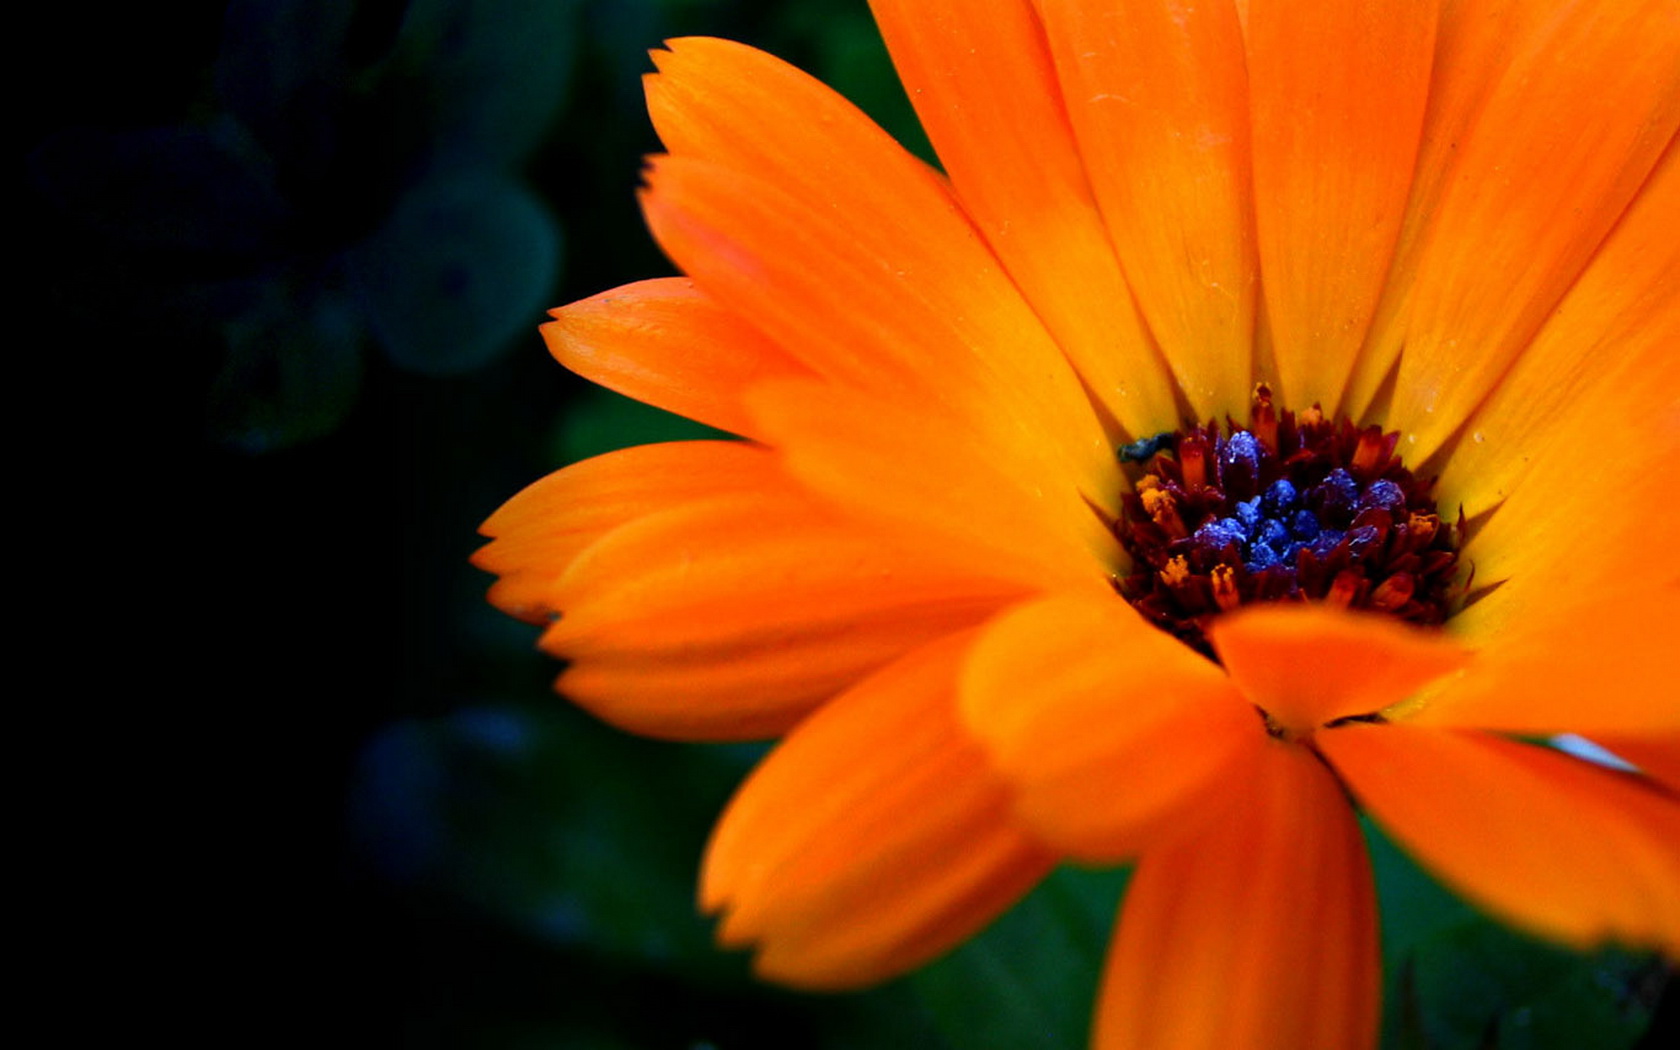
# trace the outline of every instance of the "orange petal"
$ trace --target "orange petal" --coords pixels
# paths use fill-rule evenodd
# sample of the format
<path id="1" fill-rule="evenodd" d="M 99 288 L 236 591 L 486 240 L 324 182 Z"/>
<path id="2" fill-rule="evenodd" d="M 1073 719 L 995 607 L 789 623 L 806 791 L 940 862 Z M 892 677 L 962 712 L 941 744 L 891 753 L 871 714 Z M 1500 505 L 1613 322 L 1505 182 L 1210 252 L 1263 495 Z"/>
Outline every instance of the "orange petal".
<path id="1" fill-rule="evenodd" d="M 1552 751 L 1476 733 L 1405 726 L 1350 726 L 1318 734 L 1318 746 L 1374 818 L 1410 853 L 1456 891 L 1505 919 L 1583 949 L 1610 940 L 1680 953 L 1680 801 L 1631 776 L 1603 769 Z"/>
<path id="2" fill-rule="evenodd" d="M 786 488 L 787 483 L 771 455 L 761 448 L 736 442 L 704 441 L 650 445 L 620 450 L 577 463 L 537 481 L 509 500 L 485 522 L 480 531 L 494 540 L 473 555 L 473 565 L 502 577 L 490 588 L 490 601 L 505 612 L 536 623 L 546 623 L 558 610 L 551 593 L 558 578 L 582 550 L 613 529 L 633 519 L 694 500 L 767 488 Z"/>
<path id="3" fill-rule="evenodd" d="M 1023 431 L 1011 447 L 986 447 L 937 417 L 830 385 L 789 382 L 760 385 L 747 395 L 758 426 L 782 451 L 787 470 L 812 490 L 843 506 L 849 514 L 869 518 L 889 528 L 947 546 L 950 556 L 973 565 L 980 571 L 1039 588 L 1089 588 L 1108 592 L 1107 579 L 1124 557 L 1113 534 L 1083 492 L 1057 473 L 1050 461 L 1056 452 L 1038 435 Z M 1113 493 L 1120 492 L 1121 481 L 1116 468 Z"/>
<path id="4" fill-rule="evenodd" d="M 1377 712 L 1399 702 L 1425 684 L 1466 665 L 1470 654 L 1445 636 L 1410 627 L 1382 614 L 1349 612 L 1315 604 L 1270 604 L 1245 607 L 1212 620 L 1207 634 L 1237 688 L 1281 727 L 1302 734 L 1338 718 Z"/>
<path id="5" fill-rule="evenodd" d="M 1659 538 L 1675 513 L 1674 493 L 1680 484 L 1680 399 L 1674 396 L 1680 374 L 1667 347 L 1649 355 L 1657 367 L 1652 373 L 1627 375 L 1629 407 L 1667 399 L 1666 406 L 1631 416 L 1570 414 L 1531 453 L 1546 469 L 1532 471 L 1464 546 L 1460 557 L 1475 569 L 1475 586 L 1498 585 L 1451 620 L 1454 633 L 1486 645 L 1538 619 L 1551 620 L 1629 590 L 1672 588 L 1680 578 L 1680 546 Z M 1612 398 L 1606 396 L 1595 403 L 1611 413 Z M 1653 623 L 1672 621 L 1671 612 Z"/>
<path id="6" fill-rule="evenodd" d="M 571 662 L 556 684 L 561 691 L 605 720 L 643 734 L 686 739 L 760 738 L 783 732 L 811 708 L 914 646 L 985 619 L 1022 589 L 942 562 L 937 552 L 908 550 L 855 523 L 845 522 L 788 493 L 765 492 L 713 500 L 644 517 L 610 533 L 579 556 L 555 586 L 551 599 L 563 614 L 541 639 L 545 649 Z"/>
<path id="7" fill-rule="evenodd" d="M 1016 811 L 1041 839 L 1078 859 L 1093 862 L 1124 861 L 1155 840 L 1181 833 L 1198 815 L 1194 806 L 1217 780 L 1235 776 L 1257 741 L 1266 740 L 1260 720 L 1217 666 L 1144 621 L 1114 595 L 1105 597 L 1059 596 L 1022 606 L 985 627 L 962 673 L 962 716 L 1016 790 Z"/>
<path id="8" fill-rule="evenodd" d="M 1428 91 L 1436 21 L 1437 0 L 1398 0 L 1382 3 L 1300 3 L 1293 0 L 1256 0 L 1247 23 L 1256 230 L 1266 306 L 1279 371 L 1280 401 L 1302 408 L 1317 403 L 1334 414 L 1380 295 L 1405 210 Z"/>
<path id="9" fill-rule="evenodd" d="M 1358 1050 L 1376 1045 L 1380 979 L 1373 882 L 1359 827 L 1334 778 L 1306 750 L 1262 738 L 1262 761 L 1249 779 L 1227 786 L 1231 799 L 1218 819 L 1192 838 L 1146 853 L 1128 887 L 1102 990 L 1093 1044 L 1099 1050 L 1228 1050 Z"/>
<path id="10" fill-rule="evenodd" d="M 1057 469 L 1096 492 L 1111 470 L 1112 452 L 1076 374 L 937 176 L 833 91 L 777 59 L 739 44 L 696 39 L 671 42 L 672 52 L 655 55 L 663 71 L 647 81 L 650 111 L 672 155 L 652 162 L 642 203 L 650 226 L 666 253 L 704 290 L 818 373 L 834 381 L 953 419 L 1002 443 L 1026 429 L 1061 448 Z"/>
<path id="11" fill-rule="evenodd" d="M 1143 315 L 1198 416 L 1244 416 L 1249 398 L 1254 334 L 1256 266 L 1250 198 L 1248 99 L 1241 28 L 1230 0 L 1163 4 L 1155 0 L 1042 0 L 1039 4 L 1071 121 L 1108 230 Z"/>
<path id="12" fill-rule="evenodd" d="M 1673 17 L 1673 0 L 1631 0 L 1613 5 L 1577 5 L 1560 12 L 1551 4 L 1512 5 L 1519 15 L 1508 23 L 1491 16 L 1487 0 L 1473 0 L 1443 11 L 1439 64 L 1419 179 L 1389 287 L 1356 377 L 1352 408 L 1362 410 L 1399 356 L 1399 374 L 1386 422 L 1408 433 L 1408 456 L 1424 458 L 1446 441 L 1493 388 L 1575 280 L 1647 176 L 1680 122 L 1680 20 Z M 1488 41 L 1491 34 L 1510 35 L 1508 42 Z"/>
<path id="13" fill-rule="evenodd" d="M 1650 419 L 1675 402 L 1680 385 L 1680 309 L 1676 309 L 1680 265 L 1680 145 L 1671 145 L 1651 178 L 1529 348 L 1467 423 L 1468 435 L 1454 447 L 1435 490 L 1446 507 L 1463 506 L 1466 515 L 1479 515 L 1530 481 L 1554 493 L 1593 485 L 1596 473 L 1538 469 L 1554 459 L 1569 459 L 1585 447 L 1615 448 L 1615 460 L 1644 442 Z M 1610 489 L 1600 498 L 1615 499 Z"/>
<path id="14" fill-rule="evenodd" d="M 1408 717 L 1420 724 L 1464 726 L 1538 735 L 1570 732 L 1588 735 L 1680 731 L 1680 694 L 1674 685 L 1673 654 L 1680 650 L 1679 583 L 1661 587 L 1631 588 L 1528 608 L 1497 633 L 1487 637 L 1473 665 Z"/>
<path id="15" fill-rule="evenodd" d="M 972 935 L 1047 873 L 1055 858 L 1023 834 L 1008 817 L 1007 793 L 955 719 L 954 683 L 969 637 L 956 635 L 920 649 L 839 697 L 805 722 L 755 770 L 725 811 L 706 854 L 700 895 L 704 909 L 726 911 L 719 937 L 727 943 L 756 943 L 756 968 L 766 977 L 805 987 L 840 988 L 865 984 L 909 970 Z"/>
<path id="16" fill-rule="evenodd" d="M 740 393 L 753 382 L 773 378 L 807 377 L 812 374 L 739 319 L 702 294 L 685 278 L 661 278 L 629 284 L 550 312 L 555 319 L 540 328 L 551 352 L 564 366 L 598 384 L 644 402 L 733 433 L 752 437 L 750 421 L 740 404 Z"/>
<path id="17" fill-rule="evenodd" d="M 906 89 L 964 207 L 1107 412 L 1128 434 L 1141 436 L 1180 426 L 1168 370 L 1139 318 L 1090 189 L 1062 100 L 1044 33 L 1030 0 L 1005 0 L 988 5 L 982 18 L 962 0 L 872 0 L 871 5 Z"/>
<path id="18" fill-rule="evenodd" d="M 1680 793 L 1680 733 L 1628 735 L 1606 734 L 1594 734 L 1593 740 L 1615 755 L 1637 767 L 1646 776 L 1663 784 L 1673 792 Z"/>

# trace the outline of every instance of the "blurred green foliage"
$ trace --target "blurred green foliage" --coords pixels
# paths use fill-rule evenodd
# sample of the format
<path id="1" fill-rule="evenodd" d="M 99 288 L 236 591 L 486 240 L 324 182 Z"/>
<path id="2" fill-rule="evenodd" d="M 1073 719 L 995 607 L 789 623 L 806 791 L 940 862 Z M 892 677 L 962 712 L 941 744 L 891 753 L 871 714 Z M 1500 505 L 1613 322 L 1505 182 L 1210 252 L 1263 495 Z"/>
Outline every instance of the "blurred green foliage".
<path id="1" fill-rule="evenodd" d="M 565 463 L 624 445 L 710 432 L 582 383 L 552 365 L 534 331 L 545 308 L 669 269 L 644 232 L 632 197 L 642 156 L 658 149 L 640 104 L 647 49 L 672 36 L 701 33 L 744 40 L 787 58 L 842 90 L 917 153 L 932 158 L 861 0 L 240 0 L 201 6 L 165 26 L 139 12 L 85 26 L 66 16 L 64 50 L 112 82 L 60 74 L 27 132 L 30 220 L 54 276 L 44 301 L 80 354 L 120 331 L 116 352 L 184 372 L 200 435 L 196 560 L 213 569 L 198 646 L 247 671 L 220 681 L 207 726 L 238 716 L 192 793 L 240 799 L 211 831 L 241 950 L 308 959 L 273 982 L 238 982 L 281 1000 L 250 1016 L 281 1016 L 299 999 L 348 1007 L 340 1031 L 371 1045 L 508 1048 L 759 1047 L 1080 1048 L 1125 872 L 1060 871 L 983 935 L 922 972 L 869 994 L 800 997 L 753 982 L 740 955 L 717 951 L 691 900 L 706 830 L 758 748 L 677 746 L 619 735 L 551 697 L 533 631 L 482 603 L 483 577 L 467 565 L 475 524 L 516 488 Z M 1583 958 L 1533 943 L 1477 917 L 1371 831 L 1383 906 L 1390 1050 L 1634 1046 L 1664 978 L 1649 961 L 1608 952 Z"/>

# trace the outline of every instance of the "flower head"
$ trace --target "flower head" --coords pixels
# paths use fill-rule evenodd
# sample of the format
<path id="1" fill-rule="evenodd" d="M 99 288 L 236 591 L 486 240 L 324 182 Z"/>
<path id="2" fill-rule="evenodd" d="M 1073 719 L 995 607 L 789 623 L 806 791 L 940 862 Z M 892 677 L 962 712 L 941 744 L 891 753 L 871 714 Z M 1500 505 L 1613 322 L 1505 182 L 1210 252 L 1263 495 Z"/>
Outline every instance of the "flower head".
<path id="1" fill-rule="evenodd" d="M 542 646 L 568 662 L 558 689 L 601 717 L 638 732 L 692 740 L 787 736 L 740 790 L 708 847 L 700 894 L 727 943 L 754 945 L 761 973 L 799 986 L 855 986 L 915 967 L 982 927 L 1059 861 L 1138 864 L 1111 949 L 1094 1040 L 1111 1047 L 1362 1047 L 1374 1040 L 1379 976 L 1371 877 L 1350 797 L 1442 880 L 1501 917 L 1573 945 L 1611 940 L 1680 953 L 1680 699 L 1664 661 L 1680 638 L 1680 547 L 1667 538 L 1680 459 L 1680 25 L 1668 0 L 1564 7 L 1536 0 L 1377 3 L 1141 0 L 875 0 L 877 18 L 946 173 L 931 171 L 819 83 L 759 51 L 714 39 L 672 41 L 647 80 L 650 113 L 668 153 L 650 160 L 642 206 L 656 238 L 687 278 L 643 281 L 558 310 L 543 331 L 560 362 L 597 382 L 747 438 L 633 448 L 568 467 L 519 494 L 486 524 L 496 604 L 546 626 Z M 1526 741 L 1564 731 L 1589 735 L 1639 768 L 1619 773 Z"/>

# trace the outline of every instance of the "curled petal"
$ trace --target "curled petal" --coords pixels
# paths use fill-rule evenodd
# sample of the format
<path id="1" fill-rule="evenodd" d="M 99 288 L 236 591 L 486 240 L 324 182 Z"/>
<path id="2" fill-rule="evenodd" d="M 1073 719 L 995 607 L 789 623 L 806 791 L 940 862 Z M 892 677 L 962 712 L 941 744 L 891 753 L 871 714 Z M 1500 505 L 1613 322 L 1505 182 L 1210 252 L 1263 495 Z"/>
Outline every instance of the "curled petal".
<path id="1" fill-rule="evenodd" d="M 1022 606 L 987 626 L 962 672 L 962 716 L 1016 792 L 1016 810 L 1041 838 L 1081 860 L 1098 862 L 1126 860 L 1151 843 L 1177 834 L 1199 816 L 1198 803 L 1218 779 L 1236 775 L 1255 741 L 1265 739 L 1260 719 L 1215 665 L 1144 621 L 1113 597 L 1061 596 Z"/>
<path id="2" fill-rule="evenodd" d="M 1471 655 L 1448 638 L 1413 628 L 1380 614 L 1348 612 L 1321 605 L 1272 605 L 1249 606 L 1214 620 L 1207 633 L 1236 686 L 1282 727 L 1303 733 L 1338 718 L 1378 712 L 1401 701 L 1428 682 L 1466 666 Z"/>

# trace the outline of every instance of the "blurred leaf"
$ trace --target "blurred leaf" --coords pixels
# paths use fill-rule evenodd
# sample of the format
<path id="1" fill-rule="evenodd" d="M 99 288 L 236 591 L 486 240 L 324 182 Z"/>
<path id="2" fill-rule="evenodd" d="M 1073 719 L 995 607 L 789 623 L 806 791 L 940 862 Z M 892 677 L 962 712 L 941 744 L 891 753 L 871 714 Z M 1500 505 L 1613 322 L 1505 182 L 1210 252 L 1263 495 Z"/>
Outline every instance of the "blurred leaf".
<path id="1" fill-rule="evenodd" d="M 714 948 L 709 923 L 693 909 L 693 886 L 706 828 L 758 750 L 753 748 L 678 748 L 628 737 L 558 704 L 551 712 L 491 706 L 464 710 L 446 718 L 395 723 L 375 738 L 362 756 L 353 803 L 356 838 L 388 877 L 444 888 L 541 939 L 700 972 L 739 973 L 742 960 Z"/>
<path id="2" fill-rule="evenodd" d="M 434 121 L 434 161 L 444 165 L 508 165 L 525 156 L 540 140 L 564 102 L 575 59 L 579 0 L 414 0 L 400 29 L 396 58 L 398 64 L 424 72 L 424 102 Z"/>
<path id="3" fill-rule="evenodd" d="M 943 1034 L 956 1050 L 1083 1050 L 1115 910 L 1128 874 L 1122 869 L 1098 871 L 1062 867 L 983 933 L 909 979 Z"/>
<path id="4" fill-rule="evenodd" d="M 1387 976 L 1384 1045 L 1391 1050 L 1624 1050 L 1633 1046 L 1650 1023 L 1652 963 L 1614 949 L 1581 955 L 1540 942 L 1481 916 L 1412 862 L 1370 823 L 1366 826 L 1381 902 L 1383 945 Z"/>
<path id="5" fill-rule="evenodd" d="M 355 401 L 361 378 L 364 331 L 354 306 L 338 293 L 307 281 L 300 285 L 279 277 L 254 283 L 255 301 L 221 325 L 226 355 L 208 393 L 208 428 L 214 439 L 252 453 L 269 451 L 321 436 L 336 427 Z"/>
<path id="6" fill-rule="evenodd" d="M 226 8 L 220 46 L 213 74 L 218 98 L 227 109 L 245 123 L 272 154 L 318 178 L 324 173 L 336 144 L 330 115 L 340 106 L 346 73 L 344 49 L 359 5 L 338 0 L 236 0 Z"/>
<path id="7" fill-rule="evenodd" d="M 429 375 L 457 374 L 477 369 L 508 348 L 513 335 L 536 326 L 556 280 L 561 233 L 547 210 L 527 188 L 508 176 L 481 172 L 432 179 L 405 194 L 380 232 L 352 251 L 348 262 L 373 328 L 392 359 L 402 366 Z"/>

